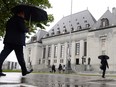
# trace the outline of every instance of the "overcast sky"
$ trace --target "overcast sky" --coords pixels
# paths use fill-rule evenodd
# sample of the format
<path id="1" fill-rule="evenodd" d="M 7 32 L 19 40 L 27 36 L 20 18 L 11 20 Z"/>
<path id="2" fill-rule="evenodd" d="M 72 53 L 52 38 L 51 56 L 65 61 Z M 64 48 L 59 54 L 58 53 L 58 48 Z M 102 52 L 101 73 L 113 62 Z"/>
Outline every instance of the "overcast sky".
<path id="1" fill-rule="evenodd" d="M 109 9 L 112 13 L 112 8 L 115 7 L 116 7 L 116 0 L 72 0 L 73 4 L 72 2 L 72 14 L 75 13 L 85 10 L 86 10 L 88 9 L 95 18 L 97 20 L 105 13 L 108 8 L 109 8 Z M 53 23 L 50 24 L 50 25 L 51 26 L 46 29 L 48 30 L 54 26 L 52 25 L 54 25 L 64 16 L 70 15 L 71 13 L 71 0 L 49 0 L 52 5 L 53 8 L 46 11 L 49 13 L 47 14 L 51 13 L 49 14 L 53 14 L 55 19 Z M 8 60 L 16 61 L 16 59 L 14 53 L 11 53 L 7 59 Z M 0 51 L 2 50 L 3 46 L 2 41 L 0 41 Z"/>
<path id="2" fill-rule="evenodd" d="M 116 7 L 116 0 L 72 0 L 72 13 L 76 13 L 81 11 L 86 10 L 88 9 L 92 15 L 93 15 L 96 20 L 98 20 L 105 12 L 109 7 L 109 9 L 112 13 L 112 8 L 115 7 Z M 49 0 L 53 7 L 53 8 L 48 10 L 48 13 L 50 13 L 54 15 L 55 19 L 54 21 L 49 28 L 46 29 L 49 30 L 52 26 L 53 28 L 53 25 L 59 21 L 63 16 L 66 16 L 71 14 L 71 0 Z"/>

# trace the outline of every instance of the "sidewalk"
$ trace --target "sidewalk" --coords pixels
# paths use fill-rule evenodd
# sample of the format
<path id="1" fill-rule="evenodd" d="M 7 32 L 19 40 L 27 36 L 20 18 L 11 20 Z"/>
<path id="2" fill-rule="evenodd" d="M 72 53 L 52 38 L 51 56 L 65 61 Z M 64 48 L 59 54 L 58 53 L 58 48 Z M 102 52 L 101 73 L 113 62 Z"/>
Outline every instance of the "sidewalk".
<path id="1" fill-rule="evenodd" d="M 22 77 L 21 73 L 16 73 L 12 72 L 8 73 L 9 72 L 6 73 L 5 71 L 6 76 L 4 76 L 0 77 L 0 87 L 37 87 L 35 86 L 29 85 L 25 83 L 22 83 Z"/>

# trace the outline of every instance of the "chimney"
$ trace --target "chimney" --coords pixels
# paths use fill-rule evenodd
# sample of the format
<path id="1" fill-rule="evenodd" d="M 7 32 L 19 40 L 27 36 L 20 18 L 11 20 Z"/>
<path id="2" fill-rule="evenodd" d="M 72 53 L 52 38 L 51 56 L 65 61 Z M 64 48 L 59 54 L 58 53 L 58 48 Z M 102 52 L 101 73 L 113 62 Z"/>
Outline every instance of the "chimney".
<path id="1" fill-rule="evenodd" d="M 116 8 L 114 6 L 112 9 L 112 14 L 116 16 Z"/>

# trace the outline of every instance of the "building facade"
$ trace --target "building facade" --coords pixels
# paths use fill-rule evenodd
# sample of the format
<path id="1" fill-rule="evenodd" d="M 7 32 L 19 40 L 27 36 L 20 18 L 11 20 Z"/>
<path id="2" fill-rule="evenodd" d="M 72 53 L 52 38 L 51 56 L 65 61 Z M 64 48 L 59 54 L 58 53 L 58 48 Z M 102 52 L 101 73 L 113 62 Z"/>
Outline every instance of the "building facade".
<path id="1" fill-rule="evenodd" d="M 28 66 L 30 66 L 34 68 L 34 70 L 38 71 L 40 69 L 46 68 L 53 65 L 54 64 L 58 69 L 59 64 L 66 65 L 67 67 L 67 61 L 70 60 L 71 66 L 73 70 L 80 69 L 77 67 L 84 68 L 83 70 L 87 70 L 87 67 L 89 67 L 89 70 L 99 71 L 100 61 L 98 58 L 99 55 L 105 54 L 109 56 L 110 58 L 108 61 L 110 67 L 109 71 L 116 71 L 116 52 L 115 54 L 116 46 L 116 19 L 116 10 L 114 7 L 111 13 L 108 9 L 105 13 L 104 13 L 98 21 L 96 21 L 94 17 L 92 15 L 88 10 L 83 10 L 85 11 L 80 12 L 64 17 L 58 22 L 47 32 L 48 31 L 39 30 L 37 34 L 33 36 L 29 42 L 28 42 L 26 47 L 25 48 L 25 56 Z"/>
<path id="2" fill-rule="evenodd" d="M 6 60 L 3 64 L 2 68 L 5 70 L 20 70 L 21 69 L 18 63 L 19 62 L 8 61 Z"/>

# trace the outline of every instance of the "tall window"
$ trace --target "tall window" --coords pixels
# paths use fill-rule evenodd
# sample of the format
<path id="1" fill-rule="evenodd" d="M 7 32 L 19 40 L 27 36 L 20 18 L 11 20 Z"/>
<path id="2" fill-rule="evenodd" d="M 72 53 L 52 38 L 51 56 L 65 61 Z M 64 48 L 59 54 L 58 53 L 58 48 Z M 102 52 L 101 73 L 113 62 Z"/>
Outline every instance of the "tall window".
<path id="1" fill-rule="evenodd" d="M 80 43 L 76 43 L 76 49 L 75 54 L 78 55 L 79 55 L 80 51 Z"/>
<path id="2" fill-rule="evenodd" d="M 64 45 L 62 43 L 61 48 L 61 53 L 60 57 L 63 58 L 64 56 Z"/>
<path id="3" fill-rule="evenodd" d="M 104 47 L 105 47 L 106 43 L 106 39 L 101 39 L 101 46 Z"/>
<path id="4" fill-rule="evenodd" d="M 102 53 L 103 55 L 106 54 L 106 39 L 104 38 L 105 39 L 101 39 L 101 41 Z"/>
<path id="5" fill-rule="evenodd" d="M 87 42 L 85 40 L 84 45 L 84 56 L 87 56 Z"/>
<path id="6" fill-rule="evenodd" d="M 103 35 L 101 36 L 100 37 L 100 41 L 101 49 L 100 47 L 101 51 L 101 54 L 106 54 L 107 48 L 106 44 L 107 46 L 107 41 L 106 43 L 107 39 L 107 35 Z"/>
<path id="7" fill-rule="evenodd" d="M 48 49 L 48 57 L 51 57 L 51 46 L 49 46 Z"/>
<path id="8" fill-rule="evenodd" d="M 45 46 L 43 49 L 43 58 L 45 58 L 46 50 Z"/>
<path id="9" fill-rule="evenodd" d="M 67 52 L 68 56 L 70 56 L 71 58 L 71 56 L 72 44 L 70 43 L 68 43 L 68 47 Z"/>
<path id="10" fill-rule="evenodd" d="M 54 58 L 57 58 L 57 51 L 58 49 L 57 45 L 55 45 L 54 50 Z"/>

